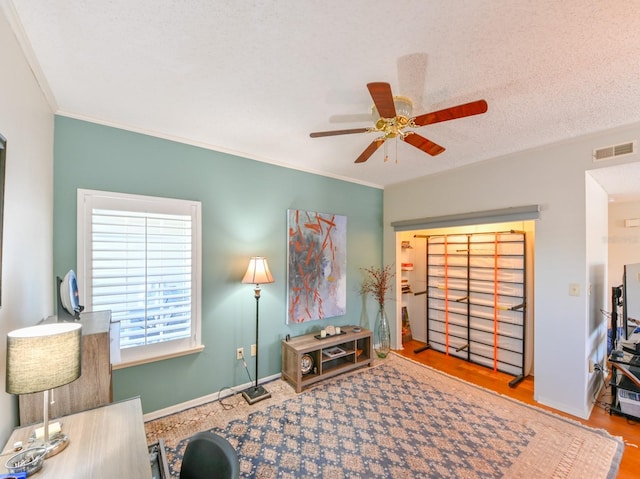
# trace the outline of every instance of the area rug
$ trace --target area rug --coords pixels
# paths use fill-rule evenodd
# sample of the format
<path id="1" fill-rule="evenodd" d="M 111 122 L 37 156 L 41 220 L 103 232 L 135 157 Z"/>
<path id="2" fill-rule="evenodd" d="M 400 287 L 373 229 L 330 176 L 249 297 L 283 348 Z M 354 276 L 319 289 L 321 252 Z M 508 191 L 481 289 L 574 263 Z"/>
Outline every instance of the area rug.
<path id="1" fill-rule="evenodd" d="M 579 423 L 485 390 L 397 355 L 393 354 L 373 367 L 329 380 L 312 389 L 292 396 L 280 380 L 267 386 L 277 392 L 272 399 L 244 408 L 236 400 L 235 407 L 227 412 L 219 403 L 215 412 L 211 404 L 201 421 L 189 421 L 184 418 L 203 415 L 195 410 L 184 412 L 181 419 L 173 417 L 147 423 L 147 438 L 151 444 L 158 436 L 165 439 L 171 477 L 178 477 L 183 454 L 190 436 L 200 430 L 208 429 L 228 439 L 238 452 L 242 478 L 457 478 L 475 479 L 486 478 L 615 478 L 623 451 L 623 441 L 604 431 L 585 427 Z M 183 434 L 180 439 L 173 438 L 177 431 Z"/>

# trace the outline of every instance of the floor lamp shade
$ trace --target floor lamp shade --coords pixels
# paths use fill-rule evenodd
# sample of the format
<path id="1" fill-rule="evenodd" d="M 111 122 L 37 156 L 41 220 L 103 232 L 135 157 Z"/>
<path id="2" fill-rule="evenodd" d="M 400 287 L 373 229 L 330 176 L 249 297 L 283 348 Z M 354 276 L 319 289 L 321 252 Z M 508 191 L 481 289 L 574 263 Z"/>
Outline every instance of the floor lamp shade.
<path id="1" fill-rule="evenodd" d="M 54 323 L 40 325 L 19 329 L 7 334 L 6 391 L 12 394 L 25 394 L 46 391 L 70 383 L 79 377 L 81 372 L 81 325 L 77 323 Z"/>
<path id="2" fill-rule="evenodd" d="M 247 284 L 262 284 L 273 283 L 274 281 L 268 266 L 266 258 L 262 257 L 251 257 L 246 273 L 242 280 L 242 283 Z"/>

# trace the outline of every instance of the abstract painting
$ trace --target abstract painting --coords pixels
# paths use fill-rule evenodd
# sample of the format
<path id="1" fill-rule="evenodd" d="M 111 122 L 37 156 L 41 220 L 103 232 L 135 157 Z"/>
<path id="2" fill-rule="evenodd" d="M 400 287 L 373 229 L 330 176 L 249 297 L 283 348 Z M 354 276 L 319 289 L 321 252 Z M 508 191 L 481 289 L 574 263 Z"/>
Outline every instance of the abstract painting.
<path id="1" fill-rule="evenodd" d="M 288 213 L 288 250 L 287 273 L 288 278 L 287 291 L 287 324 L 298 323 L 344 315 L 346 311 L 346 235 L 347 220 L 346 216 L 290 209 Z"/>

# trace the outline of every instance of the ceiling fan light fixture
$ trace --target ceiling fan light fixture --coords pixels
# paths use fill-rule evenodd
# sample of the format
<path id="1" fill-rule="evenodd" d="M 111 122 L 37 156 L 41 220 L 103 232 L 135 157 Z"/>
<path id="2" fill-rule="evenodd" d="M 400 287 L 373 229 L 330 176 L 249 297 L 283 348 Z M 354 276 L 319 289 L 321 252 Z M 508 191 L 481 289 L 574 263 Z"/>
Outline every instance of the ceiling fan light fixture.
<path id="1" fill-rule="evenodd" d="M 396 115 L 399 117 L 409 118 L 412 116 L 413 106 L 413 102 L 408 97 L 400 96 L 395 96 L 394 99 L 394 105 L 396 109 Z"/>
<path id="2" fill-rule="evenodd" d="M 397 117 L 403 117 L 408 118 L 412 117 L 413 103 L 410 98 L 403 96 L 394 96 L 393 99 Z M 374 122 L 381 118 L 375 105 L 375 103 L 372 107 L 372 117 Z"/>

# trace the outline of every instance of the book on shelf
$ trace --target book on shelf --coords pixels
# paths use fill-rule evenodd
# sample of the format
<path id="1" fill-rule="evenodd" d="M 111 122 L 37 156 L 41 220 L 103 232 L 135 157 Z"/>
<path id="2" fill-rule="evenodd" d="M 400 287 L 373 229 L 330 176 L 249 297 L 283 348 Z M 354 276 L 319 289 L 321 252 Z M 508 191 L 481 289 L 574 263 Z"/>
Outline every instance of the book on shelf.
<path id="1" fill-rule="evenodd" d="M 327 349 L 323 349 L 322 354 L 330 358 L 336 357 L 345 354 L 345 351 L 339 347 L 335 346 L 337 347 L 332 347 Z"/>

